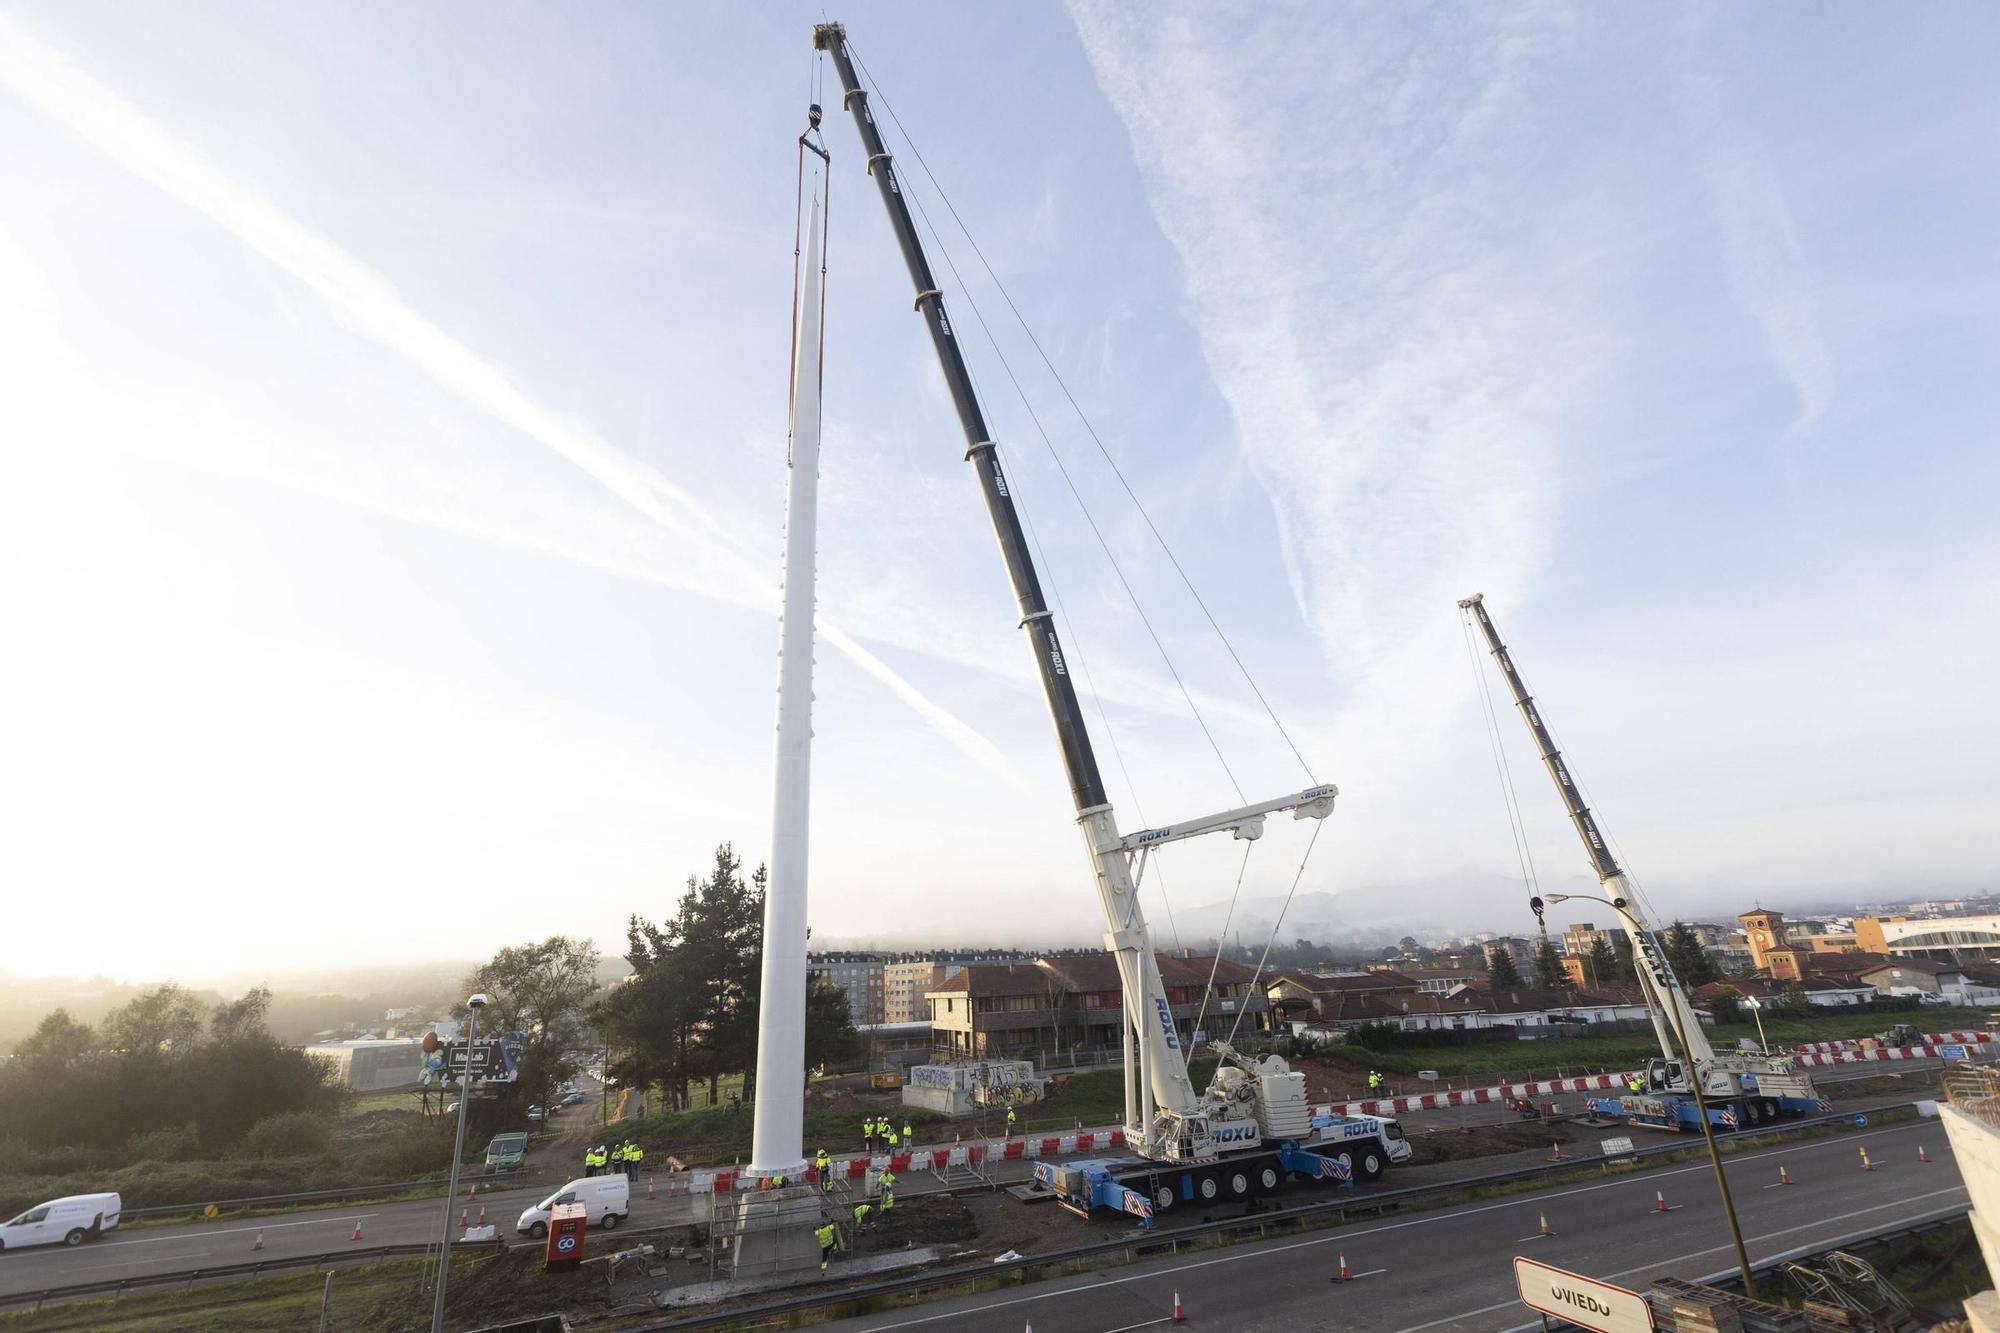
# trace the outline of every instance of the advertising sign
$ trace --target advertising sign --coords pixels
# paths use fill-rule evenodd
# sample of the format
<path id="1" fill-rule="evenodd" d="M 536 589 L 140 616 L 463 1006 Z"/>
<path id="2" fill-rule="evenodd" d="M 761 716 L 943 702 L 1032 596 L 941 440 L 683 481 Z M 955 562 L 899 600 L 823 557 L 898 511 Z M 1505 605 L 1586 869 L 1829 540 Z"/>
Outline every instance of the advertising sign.
<path id="1" fill-rule="evenodd" d="M 464 1082 L 469 1061 L 471 1082 L 513 1082 L 517 1076 L 518 1059 L 523 1041 L 522 1034 L 516 1032 L 497 1038 L 483 1039 L 471 1044 L 457 1041 L 437 1043 L 425 1057 L 422 1080 L 426 1085 L 457 1084 Z"/>
<path id="2" fill-rule="evenodd" d="M 1598 1333 L 1651 1333 L 1653 1326 L 1652 1309 L 1645 1299 L 1635 1292 L 1517 1256 L 1514 1262 L 1517 1285 L 1523 1303 L 1539 1312 Z"/>

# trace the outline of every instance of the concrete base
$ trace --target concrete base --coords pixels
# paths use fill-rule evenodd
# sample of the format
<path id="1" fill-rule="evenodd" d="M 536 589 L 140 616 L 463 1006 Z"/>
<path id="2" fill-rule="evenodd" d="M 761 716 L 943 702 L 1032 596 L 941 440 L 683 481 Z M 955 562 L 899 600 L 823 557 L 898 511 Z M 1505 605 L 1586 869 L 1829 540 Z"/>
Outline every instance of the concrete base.
<path id="1" fill-rule="evenodd" d="M 805 1183 L 776 1189 L 744 1191 L 732 1198 L 728 1225 L 733 1235 L 731 1247 L 732 1272 L 739 1278 L 790 1277 L 818 1273 L 820 1259 L 815 1230 L 824 1220 L 818 1191 Z"/>

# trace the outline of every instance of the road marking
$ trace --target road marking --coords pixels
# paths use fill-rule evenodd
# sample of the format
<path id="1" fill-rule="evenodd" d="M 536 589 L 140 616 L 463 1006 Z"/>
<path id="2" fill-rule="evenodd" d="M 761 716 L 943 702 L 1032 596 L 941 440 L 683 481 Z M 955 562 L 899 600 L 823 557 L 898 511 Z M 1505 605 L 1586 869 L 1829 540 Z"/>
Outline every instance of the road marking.
<path id="1" fill-rule="evenodd" d="M 1964 1191 L 1961 1186 L 1831 1217 L 1749 1238 L 1745 1244 L 1754 1244 L 1818 1226 L 1948 1193 Z M 1628 1277 L 1654 1269 L 1675 1265 L 1709 1254 L 1724 1252 L 1731 1247 L 1716 1246 L 1687 1254 L 1652 1261 L 1647 1264 L 1605 1275 L 1604 1280 Z M 1447 1324 L 1519 1305 L 1517 1298 L 1395 1331 L 1398 1333 L 1418 1333 Z M 1825 1244 L 1831 1248 L 1876 1234 L 1879 1229 L 1873 1228 L 1835 1238 Z M 1508 1329 L 1503 1333 L 1520 1333 L 1524 1330 L 1540 1328 L 1540 1324 L 1527 1324 Z"/>
<path id="2" fill-rule="evenodd" d="M 1132 1330 L 1151 1327 L 1163 1323 L 1171 1322 L 1173 1317 L 1169 1315 L 1138 1323 L 1122 1326 L 1116 1329 L 1106 1330 L 1106 1333 L 1128 1333 Z"/>
<path id="3" fill-rule="evenodd" d="M 1357 1230 L 1334 1228 L 1327 1234 L 1276 1246 L 1245 1247 L 1238 1252 L 1148 1272 L 1019 1296 L 978 1306 L 896 1322 L 867 1326 L 875 1333 L 884 1333 L 1090 1291 L 1108 1289 L 1131 1283 L 1294 1250 L 1335 1243 L 1513 1207 L 1536 1206 L 1550 1200 L 1626 1186 L 1636 1186 L 1668 1176 L 1712 1171 L 1711 1165 L 1706 1162 L 1662 1171 L 1642 1172 L 1595 1184 L 1465 1209 L 1429 1213 L 1413 1219 Z M 1942 1190 L 1846 1214 L 1839 1215 L 1768 1235 L 1780 1235 L 1953 1191 Z M 1730 1164 L 1829 1146 L 1827 1140 L 1821 1139 L 1760 1153 L 1738 1155 L 1728 1159 Z M 1511 1301 L 1399 1331 L 1411 1333 L 1518 1303 Z M 1884 1138 L 1922 1128 L 1919 1123 L 1887 1129 L 1874 1137 Z"/>
<path id="4" fill-rule="evenodd" d="M 325 1216 L 290 1222 L 279 1222 L 230 1228 L 193 1230 L 165 1236 L 151 1237 L 138 1237 L 102 1242 L 106 1248 L 189 1240 L 218 1236 L 273 1230 L 299 1226 L 336 1224 L 343 1225 L 380 1216 L 378 1213 L 349 1214 L 343 1213 L 338 1216 Z"/>

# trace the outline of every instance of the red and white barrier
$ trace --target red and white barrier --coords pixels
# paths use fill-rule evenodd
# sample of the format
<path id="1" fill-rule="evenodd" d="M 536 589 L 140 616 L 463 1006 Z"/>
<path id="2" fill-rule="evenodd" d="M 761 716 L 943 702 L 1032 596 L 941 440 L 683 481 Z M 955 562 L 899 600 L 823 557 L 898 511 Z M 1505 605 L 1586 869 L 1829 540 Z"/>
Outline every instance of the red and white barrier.
<path id="1" fill-rule="evenodd" d="M 1503 1104 L 1517 1099 L 1534 1100 L 1555 1093 L 1624 1089 L 1632 1073 L 1606 1074 L 1422 1094 L 1417 1096 L 1374 1099 L 1310 1108 L 1314 1114 L 1357 1115 L 1398 1115 L 1416 1111 L 1439 1110 L 1468 1105 Z"/>
<path id="2" fill-rule="evenodd" d="M 1962 1031 L 1923 1034 L 1923 1045 L 1960 1044 L 1989 1044 L 1995 1040 L 1994 1034 L 1981 1031 Z M 1801 1044 L 1795 1049 L 1802 1054 L 1825 1054 L 1848 1050 L 1857 1050 L 1863 1047 L 1860 1039 L 1842 1039 Z"/>
<path id="3" fill-rule="evenodd" d="M 1809 1067 L 1882 1061 L 1940 1058 L 1942 1054 L 1941 1044 L 1933 1043 L 1920 1046 L 1857 1048 L 1811 1053 L 1803 1051 L 1794 1058 L 1799 1065 Z M 1943 1043 L 1983 1048 L 1987 1043 L 1985 1034 L 1979 1034 L 1979 1041 Z"/>

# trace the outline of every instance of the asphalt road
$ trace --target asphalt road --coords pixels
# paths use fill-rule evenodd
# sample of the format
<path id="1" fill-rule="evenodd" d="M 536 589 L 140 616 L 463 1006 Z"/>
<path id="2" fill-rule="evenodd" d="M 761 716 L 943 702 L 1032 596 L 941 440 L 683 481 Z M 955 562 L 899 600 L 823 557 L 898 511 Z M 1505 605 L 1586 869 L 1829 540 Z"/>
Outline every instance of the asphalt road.
<path id="1" fill-rule="evenodd" d="M 384 1245 L 436 1243 L 442 1211 L 441 1200 L 382 1204 L 354 1204 L 256 1219 L 123 1229 L 99 1241 L 74 1248 L 54 1246 L 0 1253 L 0 1295 L 18 1295 L 66 1285 L 251 1262 L 263 1258 L 322 1254 Z M 630 1227 L 649 1227 L 707 1220 L 708 1196 L 646 1199 L 644 1177 L 633 1193 Z M 557 1181 L 485 1192 L 468 1209 L 475 1222 L 481 1203 L 504 1240 L 522 1241 L 512 1228 L 522 1209 L 552 1193 Z M 1503 1107 L 1474 1107 L 1406 1116 L 1412 1131 L 1504 1121 L 1515 1117 Z M 1014 1160 L 997 1173 L 1001 1184 L 1025 1183 L 1032 1164 Z M 911 1172 L 901 1188 L 906 1196 L 937 1187 L 928 1172 Z M 1668 1141 L 1676 1136 L 1642 1131 L 1604 1131 L 1630 1134 L 1641 1142 Z M 1916 1068 L 1898 1069 L 1913 1074 L 1910 1096 L 1926 1095 L 1925 1079 Z M 1402 1184 L 1433 1177 L 1434 1168 L 1405 1174 Z M 1945 1146 L 1939 1130 L 1930 1150 L 1941 1154 Z M 455 1235 L 462 1195 L 451 1209 Z M 1883 1072 L 1864 1067 L 1852 1078 Z M 1475 1164 L 1452 1164 L 1453 1174 Z M 351 1238 L 358 1221 L 364 1238 Z M 1504 1165 L 1497 1160 L 1484 1164 L 1497 1171 Z M 261 1234 L 263 1250 L 252 1249 Z"/>
<path id="2" fill-rule="evenodd" d="M 1213 1251 L 1151 1260 L 1123 1268 L 847 1320 L 829 1327 L 853 1330 L 1037 1330 L 1041 1333 L 1120 1333 L 1170 1323 L 1177 1291 L 1189 1326 L 1271 1333 L 1348 1329 L 1401 1333 L 1497 1333 L 1539 1323 L 1516 1299 L 1511 1260 L 1519 1255 L 1636 1289 L 1665 1274 L 1695 1278 L 1733 1266 L 1733 1255 L 1709 1165 L 1700 1163 Z M 1965 1204 L 1966 1196 L 1939 1123 L 1922 1122 L 1742 1154 L 1728 1159 L 1728 1173 L 1752 1262 L 1805 1247 L 1824 1247 L 1887 1231 Z M 1877 1169 L 1862 1173 L 1857 1148 L 1865 1142 Z M 1343 1256 L 1354 1280 L 1333 1282 Z M 1794 1183 L 1776 1184 L 1781 1162 Z M 1918 1162 L 1919 1144 L 1934 1160 Z M 1539 1234 L 1545 1217 L 1554 1235 Z"/>

